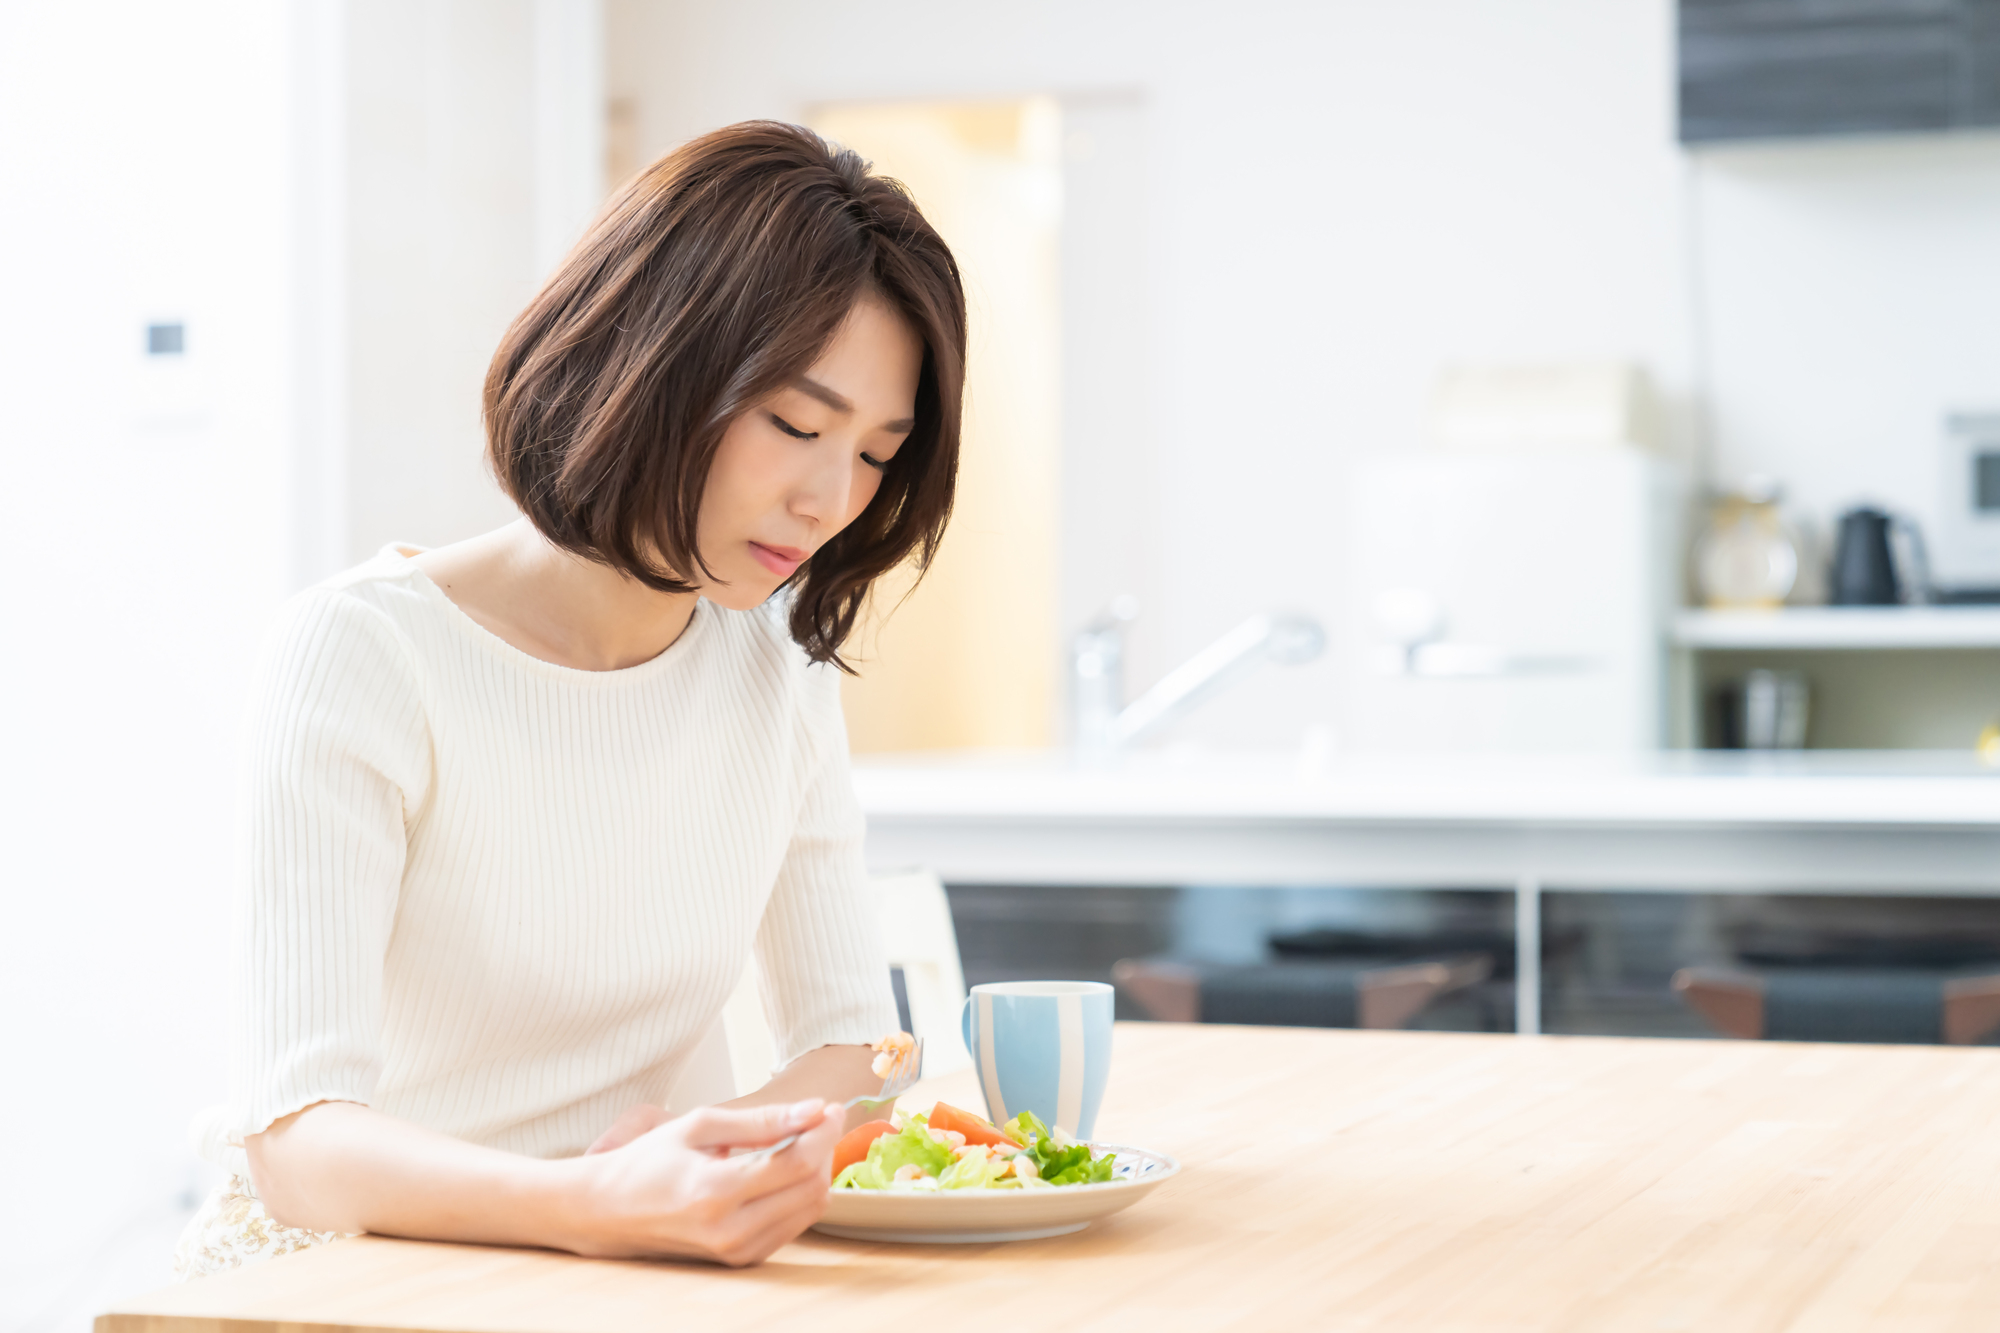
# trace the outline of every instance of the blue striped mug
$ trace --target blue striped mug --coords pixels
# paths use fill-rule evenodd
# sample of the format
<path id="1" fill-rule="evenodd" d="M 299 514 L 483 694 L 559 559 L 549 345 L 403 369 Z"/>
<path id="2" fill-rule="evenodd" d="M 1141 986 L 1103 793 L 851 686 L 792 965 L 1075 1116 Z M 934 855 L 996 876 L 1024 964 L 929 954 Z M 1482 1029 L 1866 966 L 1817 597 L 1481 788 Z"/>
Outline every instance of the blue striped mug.
<path id="1" fill-rule="evenodd" d="M 1028 1109 L 1045 1123 L 1084 1141 L 1091 1136 L 1108 1077 L 1113 1023 L 1114 989 L 1105 983 L 1067 981 L 1023 981 L 980 984 L 972 988 L 962 1012 L 962 1032 L 975 1064 L 990 1119 L 998 1124 Z"/>

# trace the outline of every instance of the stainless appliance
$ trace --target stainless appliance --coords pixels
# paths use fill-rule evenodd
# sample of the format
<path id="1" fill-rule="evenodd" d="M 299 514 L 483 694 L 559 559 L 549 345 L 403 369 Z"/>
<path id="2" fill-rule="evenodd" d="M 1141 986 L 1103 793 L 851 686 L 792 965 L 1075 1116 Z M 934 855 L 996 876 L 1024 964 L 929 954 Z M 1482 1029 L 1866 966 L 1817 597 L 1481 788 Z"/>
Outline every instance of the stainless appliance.
<path id="1" fill-rule="evenodd" d="M 1939 464 L 1940 493 L 1931 554 L 1939 602 L 2000 602 L 2000 412 L 1954 413 L 1945 419 Z"/>
<path id="2" fill-rule="evenodd" d="M 1742 737 L 1744 748 L 1756 750 L 1798 750 L 1805 748 L 1808 722 L 1809 683 L 1801 672 L 1760 669 L 1748 672 L 1742 686 Z"/>
<path id="3" fill-rule="evenodd" d="M 1709 698 L 1708 744 L 1712 749 L 1799 750 L 1806 746 L 1809 719 L 1810 685 L 1805 674 L 1795 671 L 1756 669 L 1711 691 Z"/>

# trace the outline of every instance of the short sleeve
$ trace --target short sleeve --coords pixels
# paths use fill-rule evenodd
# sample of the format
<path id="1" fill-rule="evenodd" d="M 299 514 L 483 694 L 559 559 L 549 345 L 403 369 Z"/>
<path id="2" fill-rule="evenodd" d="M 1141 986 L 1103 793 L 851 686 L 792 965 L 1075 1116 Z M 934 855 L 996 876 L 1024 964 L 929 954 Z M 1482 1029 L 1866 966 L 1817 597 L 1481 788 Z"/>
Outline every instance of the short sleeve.
<path id="1" fill-rule="evenodd" d="M 755 953 L 764 1008 L 781 1066 L 809 1051 L 828 1044 L 868 1044 L 899 1026 L 862 854 L 864 822 L 853 788 L 836 672 L 827 666 L 805 669 L 804 710 L 812 764 L 797 824 L 756 936 Z"/>
<path id="2" fill-rule="evenodd" d="M 431 754 L 420 690 L 406 642 L 384 613 L 350 592 L 314 589 L 286 605 L 260 665 L 245 735 L 245 855 L 234 934 L 229 1140 L 238 1143 L 292 1112 L 323 1100 L 371 1101 L 378 1077 L 384 958 L 406 859 L 406 821 L 422 807 L 431 784 Z"/>

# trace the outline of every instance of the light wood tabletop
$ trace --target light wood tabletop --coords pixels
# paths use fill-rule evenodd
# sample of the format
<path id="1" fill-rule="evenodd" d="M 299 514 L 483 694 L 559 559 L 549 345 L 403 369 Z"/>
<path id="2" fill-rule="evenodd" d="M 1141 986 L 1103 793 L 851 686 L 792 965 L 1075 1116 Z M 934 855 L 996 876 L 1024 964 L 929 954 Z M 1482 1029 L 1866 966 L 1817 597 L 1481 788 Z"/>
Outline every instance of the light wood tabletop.
<path id="1" fill-rule="evenodd" d="M 840 1330 L 1274 1329 L 1658 1331 L 1717 1332 L 2000 1329 L 2000 1050 L 1328 1031 L 1124 1024 L 1117 1029 L 1113 1069 L 1098 1136 L 1178 1155 L 1186 1170 L 1136 1207 L 1071 1236 L 1003 1245 L 914 1247 L 841 1241 L 809 1234 L 754 1270 L 585 1260 L 553 1253 L 357 1238 L 129 1301 L 99 1319 L 96 1333 L 297 1333 L 311 1329 L 449 1330 L 453 1333 L 636 1333 L 640 1330 Z M 905 1103 L 922 1109 L 935 1096 L 978 1107 L 970 1074 L 923 1084 Z"/>

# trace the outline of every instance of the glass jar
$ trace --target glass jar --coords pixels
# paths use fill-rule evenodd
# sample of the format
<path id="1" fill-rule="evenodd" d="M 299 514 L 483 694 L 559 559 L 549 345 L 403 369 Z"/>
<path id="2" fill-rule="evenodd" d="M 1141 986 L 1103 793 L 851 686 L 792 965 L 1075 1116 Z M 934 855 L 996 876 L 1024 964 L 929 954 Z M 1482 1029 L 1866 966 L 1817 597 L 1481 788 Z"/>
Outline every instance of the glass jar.
<path id="1" fill-rule="evenodd" d="M 1739 491 L 1718 495 L 1711 504 L 1709 523 L 1695 542 L 1694 561 L 1697 589 L 1705 605 L 1720 609 L 1768 609 L 1780 606 L 1796 585 L 1800 570 L 1799 544 L 1780 515 L 1778 489 L 1767 482 L 1752 482 Z"/>

